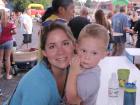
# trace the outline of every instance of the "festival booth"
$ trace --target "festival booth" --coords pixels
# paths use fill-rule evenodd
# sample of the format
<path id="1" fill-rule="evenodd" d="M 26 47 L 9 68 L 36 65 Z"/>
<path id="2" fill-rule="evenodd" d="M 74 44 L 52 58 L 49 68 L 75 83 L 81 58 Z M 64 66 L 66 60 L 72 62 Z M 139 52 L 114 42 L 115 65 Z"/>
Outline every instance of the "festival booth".
<path id="1" fill-rule="evenodd" d="M 43 15 L 45 11 L 44 8 L 45 7 L 41 4 L 37 4 L 31 3 L 33 4 L 29 4 L 28 7 L 30 10 L 31 8 L 31 13 L 32 17 L 35 17 L 37 15 Z"/>

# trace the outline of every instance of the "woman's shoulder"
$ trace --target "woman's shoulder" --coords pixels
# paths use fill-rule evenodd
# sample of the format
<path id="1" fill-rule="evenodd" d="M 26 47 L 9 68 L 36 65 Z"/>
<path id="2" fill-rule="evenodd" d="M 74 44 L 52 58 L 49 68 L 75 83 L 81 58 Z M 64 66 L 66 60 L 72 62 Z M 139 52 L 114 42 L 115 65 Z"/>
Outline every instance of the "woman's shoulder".
<path id="1" fill-rule="evenodd" d="M 42 62 L 39 62 L 39 63 L 26 73 L 23 77 L 20 82 L 23 84 L 29 84 L 27 83 L 32 84 L 34 84 L 36 82 L 46 81 L 46 77 L 47 79 L 48 75 L 51 75 L 48 70 L 49 70 L 47 67 L 46 68 Z"/>
<path id="2" fill-rule="evenodd" d="M 54 14 L 52 15 L 45 20 L 42 24 L 43 26 L 47 26 L 53 22 L 62 23 L 66 23 L 66 20 L 58 17 L 58 16 Z"/>

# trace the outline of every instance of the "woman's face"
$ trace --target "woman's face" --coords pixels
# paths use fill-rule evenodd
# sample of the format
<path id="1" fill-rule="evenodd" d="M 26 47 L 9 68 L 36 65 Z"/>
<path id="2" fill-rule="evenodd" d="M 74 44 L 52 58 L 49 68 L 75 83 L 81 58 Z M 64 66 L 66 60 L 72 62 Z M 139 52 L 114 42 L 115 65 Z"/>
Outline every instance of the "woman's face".
<path id="1" fill-rule="evenodd" d="M 65 19 L 69 21 L 70 20 L 74 17 L 74 12 L 75 12 L 74 8 L 74 4 L 72 2 L 69 6 L 64 9 L 64 11 Z"/>
<path id="2" fill-rule="evenodd" d="M 56 29 L 50 32 L 46 41 L 45 49 L 47 50 L 43 51 L 43 55 L 46 57 L 47 57 L 48 60 L 51 65 L 51 69 L 65 69 L 69 64 L 73 54 L 74 46 L 72 42 L 65 32 L 61 29 Z"/>

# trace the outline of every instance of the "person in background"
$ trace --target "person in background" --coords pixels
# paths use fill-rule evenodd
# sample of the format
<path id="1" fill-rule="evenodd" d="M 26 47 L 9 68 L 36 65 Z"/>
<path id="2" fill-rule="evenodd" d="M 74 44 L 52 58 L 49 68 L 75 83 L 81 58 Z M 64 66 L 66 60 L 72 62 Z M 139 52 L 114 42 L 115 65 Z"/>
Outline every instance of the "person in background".
<path id="1" fill-rule="evenodd" d="M 111 12 L 110 11 L 107 15 L 107 19 L 111 26 L 112 22 L 112 19 L 113 13 Z"/>
<path id="2" fill-rule="evenodd" d="M 133 29 L 139 19 L 138 14 L 136 11 L 133 11 L 132 15 L 130 17 L 130 25 L 131 23 L 130 28 L 131 29 Z M 134 37 L 135 34 L 130 33 L 132 39 L 132 43 L 131 43 L 134 47 L 135 45 L 135 35 Z"/>
<path id="3" fill-rule="evenodd" d="M 43 16 L 42 17 L 42 25 L 45 26 L 49 25 L 50 23 L 54 21 L 60 23 L 58 22 L 62 23 L 66 23 L 74 17 L 74 4 L 73 0 L 53 0 L 52 2 L 52 6 L 48 8 L 47 9 Z"/>
<path id="4" fill-rule="evenodd" d="M 95 14 L 95 21 L 96 23 L 104 26 L 108 31 L 110 38 L 110 42 L 108 47 L 109 53 L 109 55 L 112 55 L 113 45 L 113 40 L 112 33 L 113 35 L 112 30 L 112 29 L 111 25 L 107 19 L 103 10 L 100 9 L 96 11 Z"/>
<path id="5" fill-rule="evenodd" d="M 88 13 L 88 8 L 84 6 L 83 6 L 80 11 L 80 16 L 83 17 L 88 18 L 89 12 Z"/>
<path id="6" fill-rule="evenodd" d="M 23 25 L 22 29 L 23 27 L 23 42 L 20 48 L 22 48 L 25 44 L 27 49 L 28 47 L 29 49 L 29 43 L 33 42 L 32 41 L 32 36 L 33 24 L 31 14 L 31 9 L 26 9 L 23 14 L 22 16 L 21 23 Z"/>
<path id="7" fill-rule="evenodd" d="M 136 23 L 133 29 L 132 34 L 135 34 L 137 31 L 138 33 L 136 44 L 136 48 L 140 48 L 140 18 Z"/>
<path id="8" fill-rule="evenodd" d="M 1 37 L 2 28 L 1 23 L 1 19 L 0 21 L 0 35 Z"/>
<path id="9" fill-rule="evenodd" d="M 97 24 L 88 24 L 82 29 L 78 38 L 77 44 L 76 47 L 77 55 L 72 59 L 70 67 L 70 70 L 66 87 L 66 97 L 68 104 L 80 105 L 96 105 L 96 101 L 98 92 L 100 85 L 100 73 L 101 71 L 99 66 L 98 65 L 99 61 L 104 58 L 107 54 L 107 49 L 109 42 L 109 35 L 107 30 L 104 26 Z"/>
<path id="10" fill-rule="evenodd" d="M 13 40 L 12 35 L 16 34 L 16 27 L 14 23 L 10 21 L 8 11 L 7 13 L 4 9 L 1 14 L 1 24 L 2 30 L 0 38 L 0 77 L 2 77 L 2 73 L 1 75 L 3 61 L 4 59 L 4 62 L 6 70 L 6 79 L 11 79 L 12 77 L 12 75 L 10 75 L 10 70 L 11 66 L 10 57 L 12 52 L 13 44 Z"/>
<path id="11" fill-rule="evenodd" d="M 70 63 L 71 59 L 74 54 L 75 44 L 75 40 L 69 28 L 64 24 L 53 23 L 48 26 L 43 27 L 42 34 L 41 32 L 40 38 L 40 42 L 41 58 L 37 65 L 33 68 L 26 74 L 24 76 L 20 81 L 13 96 L 9 105 L 59 105 L 61 104 L 59 103 L 64 101 L 62 99 L 65 93 L 65 86 L 67 81 L 67 77 L 69 72 L 68 67 Z"/>
<path id="12" fill-rule="evenodd" d="M 70 28 L 76 40 L 77 40 L 80 32 L 82 28 L 88 24 L 90 24 L 90 22 L 87 18 L 79 16 L 78 16 L 76 17 L 75 17 L 71 20 L 69 21 L 68 25 Z"/>
<path id="13" fill-rule="evenodd" d="M 114 38 L 114 44 L 115 42 L 114 47 L 113 55 L 115 56 L 119 56 L 123 54 L 125 48 L 126 36 L 126 32 L 130 32 L 128 20 L 128 16 L 126 15 L 126 11 L 125 7 L 121 7 L 120 9 L 120 13 L 118 13 L 114 15 L 113 14 L 112 21 L 112 27 L 114 32 L 120 35 L 115 37 Z"/>

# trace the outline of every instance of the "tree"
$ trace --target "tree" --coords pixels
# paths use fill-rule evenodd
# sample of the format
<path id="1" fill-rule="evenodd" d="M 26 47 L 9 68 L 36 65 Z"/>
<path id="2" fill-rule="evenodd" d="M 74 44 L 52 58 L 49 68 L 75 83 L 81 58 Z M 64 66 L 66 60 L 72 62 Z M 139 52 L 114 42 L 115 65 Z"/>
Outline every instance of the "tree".
<path id="1" fill-rule="evenodd" d="M 86 6 L 90 8 L 91 7 L 93 2 L 90 0 L 86 0 L 85 6 Z"/>
<path id="2" fill-rule="evenodd" d="M 14 11 L 15 10 L 23 12 L 28 5 L 29 3 L 30 5 L 30 1 L 28 0 L 13 0 L 14 7 Z"/>
<path id="3" fill-rule="evenodd" d="M 47 5 L 51 5 L 49 4 L 53 1 L 51 0 L 13 0 L 14 11 L 15 10 L 23 12 L 25 9 L 26 7 L 27 9 L 27 6 L 31 3 L 38 3 L 42 4 L 45 8 L 49 6 Z"/>

